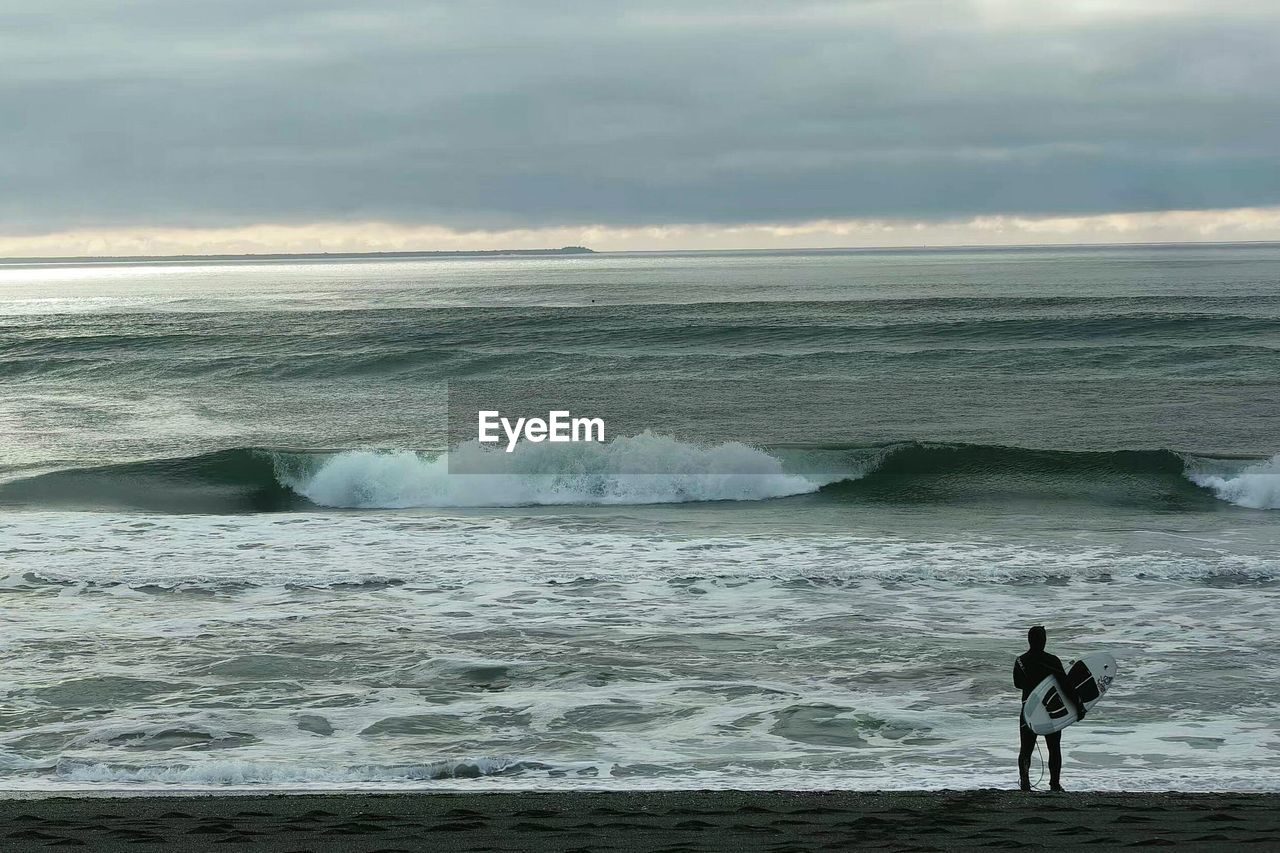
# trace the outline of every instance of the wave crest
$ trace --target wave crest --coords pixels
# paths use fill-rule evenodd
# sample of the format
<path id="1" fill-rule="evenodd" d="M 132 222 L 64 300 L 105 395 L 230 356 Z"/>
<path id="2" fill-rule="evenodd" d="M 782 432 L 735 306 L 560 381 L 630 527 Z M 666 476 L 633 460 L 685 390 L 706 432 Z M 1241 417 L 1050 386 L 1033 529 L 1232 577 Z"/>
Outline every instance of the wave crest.
<path id="1" fill-rule="evenodd" d="M 409 451 L 347 451 L 332 456 L 311 473 L 279 472 L 280 481 L 312 502 L 321 506 L 351 508 L 479 507 L 551 505 L 620 505 L 718 501 L 754 501 L 816 492 L 830 480 L 785 471 L 781 459 L 736 441 L 706 447 L 647 432 L 635 436 L 619 437 L 602 444 L 521 444 L 511 453 L 488 449 L 473 440 L 432 458 Z"/>
<path id="2" fill-rule="evenodd" d="M 235 514 L 332 508 L 501 507 L 552 505 L 627 505 L 719 501 L 751 502 L 817 493 L 819 501 L 852 504 L 957 504 L 1016 505 L 1058 503 L 1154 509 L 1161 512 L 1210 510 L 1225 503 L 1248 509 L 1280 510 L 1280 454 L 1268 460 L 1195 455 L 1171 450 L 1050 450 L 940 442 L 757 448 L 740 443 L 700 444 L 648 432 L 599 444 L 521 444 L 510 454 L 471 442 L 441 453 L 394 450 L 305 451 L 251 448 L 229 449 L 193 456 L 59 470 L 0 483 L 0 505 L 49 508 L 138 510 L 164 513 Z"/>
<path id="3" fill-rule="evenodd" d="M 1219 499 L 1247 508 L 1258 509 L 1280 509 L 1280 453 L 1267 460 L 1249 465 L 1236 472 L 1218 472 L 1203 470 L 1189 470 L 1187 476 L 1197 485 L 1212 490 Z"/>

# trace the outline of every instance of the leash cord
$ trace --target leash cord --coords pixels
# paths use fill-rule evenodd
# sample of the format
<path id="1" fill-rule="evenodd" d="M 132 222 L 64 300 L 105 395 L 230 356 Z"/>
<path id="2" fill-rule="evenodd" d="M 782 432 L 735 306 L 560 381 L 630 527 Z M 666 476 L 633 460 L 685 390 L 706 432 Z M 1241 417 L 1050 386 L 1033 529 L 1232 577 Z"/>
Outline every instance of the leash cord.
<path id="1" fill-rule="evenodd" d="M 1040 790 L 1039 786 L 1044 776 L 1045 764 L 1040 746 L 1039 738 L 1036 739 L 1036 752 L 1040 766 L 1040 770 L 1038 778 L 1031 786 L 1032 790 Z"/>

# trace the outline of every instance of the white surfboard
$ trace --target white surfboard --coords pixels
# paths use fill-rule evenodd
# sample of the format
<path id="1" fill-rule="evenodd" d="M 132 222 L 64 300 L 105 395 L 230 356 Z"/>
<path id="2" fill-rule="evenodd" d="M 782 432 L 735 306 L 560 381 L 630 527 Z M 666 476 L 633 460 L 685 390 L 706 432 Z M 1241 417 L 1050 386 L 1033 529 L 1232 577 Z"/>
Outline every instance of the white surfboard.
<path id="1" fill-rule="evenodd" d="M 1049 676 L 1033 689 L 1024 702 L 1023 716 L 1031 730 L 1037 734 L 1048 734 L 1060 731 L 1078 720 L 1076 706 L 1063 695 L 1056 676 Z M 1067 671 L 1067 678 L 1087 712 L 1091 709 L 1109 689 L 1118 671 L 1116 659 L 1110 653 L 1100 652 L 1087 655 L 1074 663 Z"/>

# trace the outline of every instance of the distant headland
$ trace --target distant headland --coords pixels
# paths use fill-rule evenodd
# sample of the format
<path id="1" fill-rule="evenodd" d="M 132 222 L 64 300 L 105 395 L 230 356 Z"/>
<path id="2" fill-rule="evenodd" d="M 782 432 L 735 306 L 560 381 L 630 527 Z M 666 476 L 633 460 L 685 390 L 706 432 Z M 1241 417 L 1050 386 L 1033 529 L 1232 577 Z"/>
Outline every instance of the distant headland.
<path id="1" fill-rule="evenodd" d="M 300 253 L 275 253 L 164 255 L 35 257 L 0 258 L 0 266 L 42 265 L 49 264 L 85 265 L 124 263 L 186 263 L 240 261 L 288 261 L 457 258 L 515 256 L 552 256 L 594 254 L 594 250 L 581 246 L 567 246 L 562 248 L 435 251 L 348 252 Z"/>

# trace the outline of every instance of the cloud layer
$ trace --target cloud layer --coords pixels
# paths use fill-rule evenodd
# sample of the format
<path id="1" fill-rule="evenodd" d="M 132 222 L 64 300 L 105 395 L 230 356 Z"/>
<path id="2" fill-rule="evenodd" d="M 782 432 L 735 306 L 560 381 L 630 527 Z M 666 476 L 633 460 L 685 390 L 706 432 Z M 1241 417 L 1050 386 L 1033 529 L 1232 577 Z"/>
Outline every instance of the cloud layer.
<path id="1" fill-rule="evenodd" d="M 130 227 L 68 231 L 36 235 L 0 236 L 0 258 L 206 254 L 235 254 L 513 249 L 585 245 L 605 251 L 780 248 L 1062 244 L 1273 240 L 1280 236 L 1280 207 L 1221 210 L 1107 214 L 1086 216 L 986 216 L 944 221 L 859 219 L 727 224 L 703 223 L 638 226 L 559 226 L 497 230 L 461 229 L 380 221 L 257 225 L 214 228 Z"/>
<path id="2" fill-rule="evenodd" d="M 67 1 L 0 4 L 0 110 L 11 119 L 0 137 L 0 230 L 12 237 L 135 227 L 157 229 L 372 223 L 489 232 L 596 227 L 624 231 L 684 222 L 750 227 L 821 221 L 967 222 L 994 216 L 1027 221 L 1122 212 L 1267 208 L 1280 204 L 1280 4 L 1074 0 L 1048 4 L 995 0 L 859 0 L 855 2 L 478 2 L 283 0 L 197 3 Z"/>

